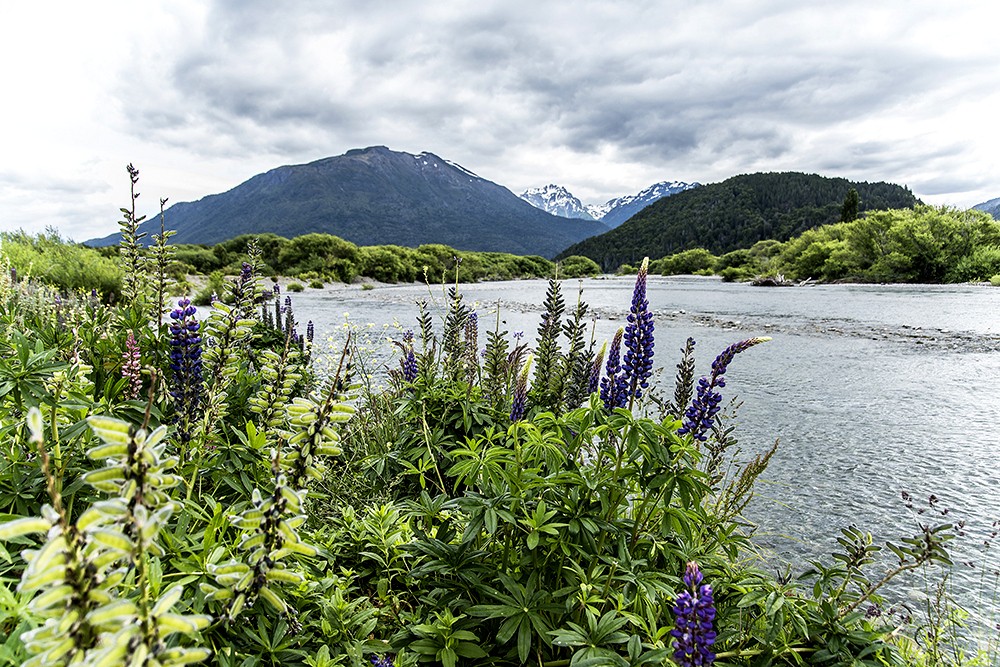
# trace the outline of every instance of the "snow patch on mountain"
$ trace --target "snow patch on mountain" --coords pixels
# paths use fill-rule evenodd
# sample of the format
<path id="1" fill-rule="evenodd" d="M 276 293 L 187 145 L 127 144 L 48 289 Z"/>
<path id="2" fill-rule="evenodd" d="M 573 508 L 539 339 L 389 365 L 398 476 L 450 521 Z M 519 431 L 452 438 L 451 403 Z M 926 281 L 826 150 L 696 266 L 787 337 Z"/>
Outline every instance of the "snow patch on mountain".
<path id="1" fill-rule="evenodd" d="M 680 181 L 664 181 L 649 186 L 635 195 L 628 195 L 610 200 L 604 204 L 588 207 L 588 211 L 594 217 L 610 227 L 616 227 L 650 204 L 665 197 L 700 186 L 698 182 L 689 183 Z"/>
<path id="2" fill-rule="evenodd" d="M 593 220 L 593 216 L 586 211 L 581 201 L 570 193 L 566 188 L 554 184 L 550 184 L 542 187 L 530 188 L 518 196 L 530 204 L 551 214 L 566 218 L 576 219 Z"/>

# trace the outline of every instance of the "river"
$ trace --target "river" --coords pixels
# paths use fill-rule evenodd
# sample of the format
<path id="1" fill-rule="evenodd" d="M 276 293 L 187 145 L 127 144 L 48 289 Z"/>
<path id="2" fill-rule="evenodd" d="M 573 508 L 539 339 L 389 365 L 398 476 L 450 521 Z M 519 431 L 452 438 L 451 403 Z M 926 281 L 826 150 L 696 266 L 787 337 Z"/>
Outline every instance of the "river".
<path id="1" fill-rule="evenodd" d="M 996 571 L 1000 569 L 1000 542 L 986 549 L 994 523 L 1000 515 L 1000 289 L 977 285 L 928 286 L 830 285 L 789 288 L 759 288 L 700 277 L 650 277 L 647 293 L 656 324 L 656 365 L 665 388 L 671 391 L 679 351 L 689 335 L 697 340 L 697 374 L 708 374 L 713 357 L 730 343 L 752 336 L 771 336 L 771 341 L 740 354 L 730 367 L 724 396 L 740 398 L 737 433 L 744 456 L 752 455 L 781 442 L 746 516 L 757 525 L 757 542 L 769 550 L 779 570 L 785 561 L 801 572 L 805 560 L 830 553 L 840 528 L 854 524 L 883 541 L 914 534 L 917 521 L 965 520 L 965 536 L 953 542 L 953 593 L 982 619 L 997 621 Z M 315 320 L 318 336 L 341 340 L 345 317 L 363 328 L 368 344 L 381 357 L 386 351 L 379 338 L 416 325 L 416 300 L 432 300 L 440 314 L 446 301 L 441 287 L 406 286 L 361 290 L 357 286 L 335 291 L 308 290 L 293 297 L 298 318 Z M 495 326 L 497 303 L 507 331 L 524 331 L 530 339 L 538 325 L 546 282 L 536 280 L 461 285 L 465 300 L 477 306 L 481 331 Z M 568 305 L 575 303 L 578 286 L 593 310 L 597 340 L 609 339 L 628 312 L 634 277 L 564 281 L 563 289 Z M 922 582 L 911 578 L 910 598 L 919 598 Z M 932 494 L 938 499 L 934 507 L 918 514 Z M 913 510 L 904 506 L 903 491 L 912 495 Z"/>

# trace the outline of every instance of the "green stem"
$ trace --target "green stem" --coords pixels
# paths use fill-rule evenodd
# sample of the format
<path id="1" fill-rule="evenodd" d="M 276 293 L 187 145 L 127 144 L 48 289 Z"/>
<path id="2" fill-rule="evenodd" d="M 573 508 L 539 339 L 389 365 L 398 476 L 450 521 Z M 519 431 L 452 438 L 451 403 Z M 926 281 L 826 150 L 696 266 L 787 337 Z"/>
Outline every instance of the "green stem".
<path id="1" fill-rule="evenodd" d="M 438 467 L 436 458 L 431 447 L 431 435 L 427 421 L 426 406 L 422 405 L 422 427 L 426 448 L 439 482 L 441 493 L 446 493 L 447 491 L 442 475 Z"/>

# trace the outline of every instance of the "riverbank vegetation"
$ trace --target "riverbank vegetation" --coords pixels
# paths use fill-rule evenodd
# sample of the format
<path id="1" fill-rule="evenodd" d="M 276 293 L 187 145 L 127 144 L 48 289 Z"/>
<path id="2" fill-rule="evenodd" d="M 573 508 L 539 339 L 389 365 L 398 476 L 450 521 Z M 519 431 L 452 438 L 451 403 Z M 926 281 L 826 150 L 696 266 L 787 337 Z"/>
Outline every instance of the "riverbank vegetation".
<path id="1" fill-rule="evenodd" d="M 588 338 L 589 307 L 551 280 L 533 348 L 464 301 L 456 284 L 440 319 L 419 303 L 412 328 L 397 337 L 398 358 L 381 388 L 369 383 L 350 332 L 344 335 L 323 376 L 316 373 L 312 326 L 302 324 L 288 297 L 261 288 L 262 250 L 248 241 L 245 261 L 209 308 L 169 298 L 168 234 L 147 251 L 136 243 L 135 225 L 126 220 L 118 259 L 122 298 L 109 307 L 103 293 L 65 293 L 6 268 L 0 281 L 0 665 L 283 665 L 287 667 L 461 665 L 575 667 L 664 665 L 967 665 L 965 644 L 930 639 L 921 625 L 881 598 L 887 581 L 933 565 L 949 565 L 948 544 L 961 531 L 934 501 L 914 514 L 914 532 L 883 542 L 856 527 L 845 528 L 832 557 L 778 571 L 761 554 L 742 512 L 777 446 L 737 445 L 725 377 L 730 365 L 768 339 L 738 340 L 718 354 L 699 380 L 693 339 L 681 353 L 674 390 L 666 395 L 651 384 L 656 326 L 645 296 L 647 265 L 638 268 L 627 324 L 608 342 Z"/>
<path id="2" fill-rule="evenodd" d="M 214 246 L 175 245 L 166 271 L 178 295 L 191 288 L 186 283 L 188 276 L 198 279 L 217 274 L 213 282 L 216 286 L 224 275 L 237 275 L 248 258 L 248 244 L 253 240 L 263 252 L 259 270 L 262 276 L 287 276 L 309 285 L 325 281 L 349 283 L 361 278 L 387 283 L 423 281 L 434 283 L 456 279 L 460 282 L 558 277 L 567 279 L 599 275 L 601 269 L 592 260 L 577 256 L 554 262 L 538 256 L 521 256 L 504 253 L 464 251 L 439 244 L 427 244 L 414 248 L 395 246 L 358 246 L 337 237 L 324 234 L 310 234 L 289 240 L 269 233 L 254 237 L 242 236 Z M 118 298 L 123 274 L 116 261 L 118 247 L 88 248 L 64 239 L 54 229 L 33 236 L 22 232 L 0 232 L 0 258 L 22 276 L 37 278 L 64 291 L 94 289 L 110 298 Z"/>
<path id="3" fill-rule="evenodd" d="M 842 222 L 811 229 L 783 243 L 772 240 L 759 241 L 750 247 L 717 256 L 702 248 L 693 248 L 656 260 L 651 266 L 652 272 L 664 275 L 685 274 L 720 275 L 727 280 L 749 280 L 755 277 L 782 275 L 791 280 L 812 280 L 833 282 L 941 283 L 1000 280 L 1000 223 L 981 211 L 919 205 L 911 209 L 875 211 L 849 222 Z"/>

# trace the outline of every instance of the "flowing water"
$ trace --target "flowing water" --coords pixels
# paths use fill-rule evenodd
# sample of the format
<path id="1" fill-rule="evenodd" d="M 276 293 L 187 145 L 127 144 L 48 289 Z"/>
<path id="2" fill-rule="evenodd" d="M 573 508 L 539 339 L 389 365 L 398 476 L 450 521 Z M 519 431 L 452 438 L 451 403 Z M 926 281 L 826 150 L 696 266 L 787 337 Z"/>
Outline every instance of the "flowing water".
<path id="1" fill-rule="evenodd" d="M 918 521 L 965 520 L 965 535 L 954 543 L 953 592 L 980 615 L 996 622 L 995 572 L 1000 569 L 1000 542 L 987 549 L 993 522 L 1000 518 L 1000 289 L 973 285 L 943 286 L 834 285 L 790 288 L 760 288 L 695 277 L 649 278 L 648 298 L 656 320 L 656 360 L 664 390 L 672 392 L 674 369 L 687 336 L 697 340 L 698 375 L 709 373 L 711 361 L 726 345 L 751 336 L 771 336 L 773 340 L 739 355 L 730 366 L 724 397 L 739 396 L 738 435 L 744 456 L 763 451 L 777 439 L 781 443 L 746 514 L 758 526 L 757 541 L 772 553 L 776 568 L 789 561 L 800 572 L 806 560 L 830 553 L 840 528 L 854 524 L 883 540 L 914 534 Z M 416 326 L 416 300 L 432 300 L 441 313 L 445 302 L 441 287 L 406 286 L 330 292 L 308 291 L 294 297 L 297 317 L 316 321 L 318 335 L 328 331 L 335 339 L 347 313 L 353 323 L 369 323 L 369 338 Z M 460 286 L 466 302 L 477 304 L 481 331 L 495 326 L 498 303 L 504 330 L 525 332 L 529 340 L 537 328 L 546 286 L 545 281 L 517 281 Z M 627 315 L 634 277 L 582 280 L 583 298 L 592 307 L 598 341 L 609 339 Z M 562 284 L 567 303 L 575 303 L 578 280 Z M 903 491 L 913 495 L 913 509 L 904 506 Z M 930 495 L 938 499 L 934 508 L 925 509 Z"/>

